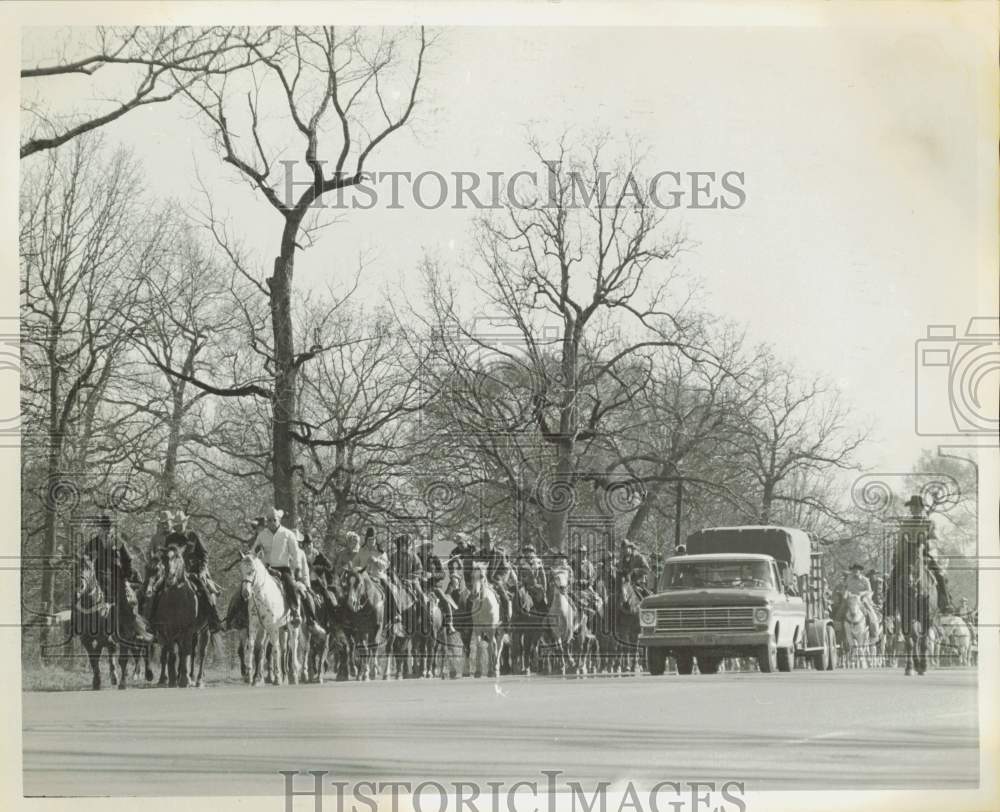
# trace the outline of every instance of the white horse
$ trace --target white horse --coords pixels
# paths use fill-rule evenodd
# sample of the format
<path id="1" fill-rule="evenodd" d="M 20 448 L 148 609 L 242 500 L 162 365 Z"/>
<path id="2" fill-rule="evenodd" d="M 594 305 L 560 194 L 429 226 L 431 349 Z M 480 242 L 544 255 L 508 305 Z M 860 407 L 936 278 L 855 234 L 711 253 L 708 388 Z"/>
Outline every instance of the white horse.
<path id="1" fill-rule="evenodd" d="M 551 673 L 552 658 L 556 656 L 563 677 L 567 672 L 567 663 L 571 669 L 576 667 L 572 654 L 571 645 L 579 625 L 576 611 L 568 595 L 568 577 L 564 571 L 558 571 L 553 574 L 554 586 L 549 608 L 544 621 L 545 636 L 543 643 L 547 653 L 547 659 L 550 666 L 547 670 Z"/>
<path id="2" fill-rule="evenodd" d="M 951 663 L 967 667 L 971 663 L 972 633 L 966 622 L 960 617 L 956 615 L 950 615 L 940 617 L 940 624 L 943 632 L 942 645 L 945 649 Z"/>
<path id="3" fill-rule="evenodd" d="M 263 680 L 262 661 L 269 642 L 271 646 L 271 671 L 273 685 L 284 683 L 284 654 L 288 654 L 290 658 L 290 668 L 287 675 L 288 681 L 296 684 L 300 667 L 298 659 L 298 629 L 290 625 L 290 613 L 286 606 L 283 591 L 278 583 L 267 571 L 261 560 L 253 554 L 242 554 L 239 566 L 242 577 L 242 588 L 248 603 L 249 626 L 247 640 L 247 662 L 254 662 L 251 671 L 254 686 Z"/>
<path id="4" fill-rule="evenodd" d="M 477 562 L 473 567 L 470 594 L 470 611 L 472 622 L 472 635 L 470 645 L 470 655 L 475 676 L 480 678 L 484 670 L 481 665 L 481 649 L 484 641 L 488 652 L 487 671 L 489 676 L 498 677 L 502 649 L 503 629 L 501 625 L 500 601 L 493 588 L 486 580 L 487 570 L 485 565 Z"/>
<path id="5" fill-rule="evenodd" d="M 869 635 L 868 620 L 860 596 L 849 592 L 845 594 L 846 606 L 844 620 L 845 646 L 847 650 L 847 667 L 856 667 L 867 668 L 869 664 Z"/>

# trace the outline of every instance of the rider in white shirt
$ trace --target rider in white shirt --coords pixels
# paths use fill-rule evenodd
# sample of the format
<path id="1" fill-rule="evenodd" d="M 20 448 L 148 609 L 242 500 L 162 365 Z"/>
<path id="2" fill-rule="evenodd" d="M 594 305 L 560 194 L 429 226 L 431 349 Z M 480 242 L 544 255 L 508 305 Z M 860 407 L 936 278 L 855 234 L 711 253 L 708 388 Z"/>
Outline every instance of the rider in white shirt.
<path id="1" fill-rule="evenodd" d="M 266 531 L 259 533 L 255 547 L 260 550 L 264 563 L 279 574 L 284 588 L 285 596 L 290 608 L 292 625 L 300 625 L 298 592 L 295 585 L 295 577 L 299 564 L 299 547 L 295 532 L 281 525 L 281 520 L 284 514 L 283 510 L 275 509 L 267 515 Z"/>

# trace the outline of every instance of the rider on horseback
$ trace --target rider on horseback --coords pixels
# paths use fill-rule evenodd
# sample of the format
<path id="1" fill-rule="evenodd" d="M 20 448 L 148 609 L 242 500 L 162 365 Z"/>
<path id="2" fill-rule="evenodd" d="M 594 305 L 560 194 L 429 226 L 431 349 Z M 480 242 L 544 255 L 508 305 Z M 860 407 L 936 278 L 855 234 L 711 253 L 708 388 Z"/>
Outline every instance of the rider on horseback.
<path id="1" fill-rule="evenodd" d="M 389 572 L 396 585 L 401 589 L 407 591 L 416 603 L 423 604 L 424 595 L 421 584 L 422 564 L 420 559 L 411 548 L 411 542 L 408 534 L 404 533 L 395 537 L 393 541 L 395 548 L 389 559 Z"/>
<path id="2" fill-rule="evenodd" d="M 596 570 L 588 557 L 588 549 L 585 545 L 578 548 L 577 559 L 574 566 L 575 580 L 577 588 L 579 608 L 588 613 L 600 612 L 600 598 L 594 587 L 596 576 Z"/>
<path id="3" fill-rule="evenodd" d="M 172 529 L 165 541 L 165 549 L 173 547 L 183 555 L 186 575 L 199 600 L 207 607 L 209 629 L 213 632 L 222 630 L 222 622 L 219 616 L 216 604 L 216 597 L 221 591 L 210 576 L 208 568 L 208 553 L 196 532 L 187 530 L 188 517 L 183 510 L 177 510 L 172 516 Z M 149 616 L 154 617 L 165 580 L 166 568 L 163 576 L 151 585 L 152 597 Z"/>
<path id="4" fill-rule="evenodd" d="M 872 598 L 872 588 L 868 579 L 863 573 L 863 566 L 859 563 L 853 563 L 844 586 L 845 593 L 850 593 L 859 596 L 868 623 L 871 639 L 878 639 L 879 619 Z M 841 602 L 841 615 L 846 611 L 846 602 Z M 838 620 L 843 621 L 844 617 L 837 617 Z"/>
<path id="5" fill-rule="evenodd" d="M 622 554 L 619 568 L 619 572 L 623 580 L 630 580 L 642 598 L 649 594 L 649 590 L 646 584 L 646 579 L 651 570 L 649 563 L 643 554 L 637 550 L 636 546 L 630 539 L 625 539 L 622 546 Z"/>
<path id="6" fill-rule="evenodd" d="M 326 630 L 318 623 L 314 595 L 311 589 L 311 574 L 308 549 L 312 547 L 312 543 L 308 534 L 301 531 L 296 531 L 296 536 L 299 548 L 296 569 L 296 586 L 299 594 L 307 629 L 321 636 L 326 634 Z"/>
<path id="7" fill-rule="evenodd" d="M 518 561 L 517 574 L 520 582 L 529 592 L 540 591 L 543 596 L 547 593 L 547 580 L 543 561 L 537 554 L 534 546 L 529 544 L 524 547 Z"/>
<path id="8" fill-rule="evenodd" d="M 124 637 L 130 636 L 140 642 L 148 643 L 155 639 L 149 631 L 146 621 L 136 610 L 135 600 L 128 585 L 128 578 L 132 570 L 131 556 L 126 546 L 117 542 L 110 517 L 103 513 L 97 520 L 98 533 L 89 541 L 84 553 L 93 564 L 96 578 L 104 593 L 106 602 L 116 602 L 119 585 L 126 600 L 119 602 L 119 611 L 118 616 L 121 627 L 118 632 Z"/>
<path id="9" fill-rule="evenodd" d="M 511 599 L 506 585 L 512 572 L 507 554 L 501 546 L 493 542 L 490 534 L 487 530 L 483 530 L 481 536 L 481 547 L 479 558 L 486 565 L 487 579 L 494 588 L 500 603 L 501 615 L 501 621 L 505 623 L 509 621 L 511 616 Z"/>
<path id="10" fill-rule="evenodd" d="M 934 579 L 936 587 L 938 608 L 940 612 L 946 614 L 951 611 L 951 603 L 944 574 L 936 558 L 931 551 L 928 542 L 936 537 L 933 525 L 924 516 L 925 505 L 920 495 L 914 495 L 905 503 L 914 519 L 923 519 L 930 525 L 926 536 L 917 533 L 917 544 L 928 571 Z"/>
<path id="11" fill-rule="evenodd" d="M 274 507 L 266 517 L 266 526 L 258 535 L 255 545 L 255 551 L 261 554 L 264 564 L 279 575 L 290 612 L 291 625 L 296 626 L 300 624 L 298 592 L 293 575 L 293 570 L 297 570 L 299 559 L 298 541 L 294 532 L 280 523 L 285 512 Z"/>

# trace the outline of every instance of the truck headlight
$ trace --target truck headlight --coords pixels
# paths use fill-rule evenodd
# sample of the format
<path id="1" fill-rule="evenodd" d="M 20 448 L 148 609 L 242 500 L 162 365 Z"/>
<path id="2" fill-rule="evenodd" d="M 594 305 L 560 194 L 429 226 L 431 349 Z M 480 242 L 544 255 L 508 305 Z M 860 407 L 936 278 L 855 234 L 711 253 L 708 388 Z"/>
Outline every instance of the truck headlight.
<path id="1" fill-rule="evenodd" d="M 757 608 L 754 612 L 754 618 L 757 623 L 764 624 L 768 623 L 769 617 L 769 609 L 763 607 Z"/>
<path id="2" fill-rule="evenodd" d="M 655 610 L 641 610 L 639 615 L 640 619 L 640 626 L 649 627 L 655 626 L 656 618 Z"/>

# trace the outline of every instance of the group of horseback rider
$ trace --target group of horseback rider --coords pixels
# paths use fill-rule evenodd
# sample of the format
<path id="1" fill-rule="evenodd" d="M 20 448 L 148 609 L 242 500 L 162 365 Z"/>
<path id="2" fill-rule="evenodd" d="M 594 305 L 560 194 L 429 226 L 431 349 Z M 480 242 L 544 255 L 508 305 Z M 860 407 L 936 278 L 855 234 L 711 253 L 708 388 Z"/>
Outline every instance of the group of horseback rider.
<path id="1" fill-rule="evenodd" d="M 104 513 L 96 519 L 97 532 L 88 542 L 83 551 L 83 559 L 91 563 L 98 583 L 106 596 L 122 595 L 123 600 L 116 601 L 119 633 L 122 637 L 140 643 L 149 643 L 154 640 L 149 621 L 155 620 L 157 605 L 169 571 L 169 559 L 174 556 L 182 556 L 190 585 L 208 608 L 209 627 L 215 632 L 223 628 L 215 607 L 219 588 L 212 580 L 208 571 L 208 553 L 197 534 L 187 528 L 188 517 L 182 510 L 166 512 L 159 517 L 157 529 L 146 551 L 149 564 L 143 589 L 146 601 L 145 612 L 139 613 L 139 599 L 133 584 L 138 576 L 134 569 L 134 559 L 129 547 L 117 535 L 111 518 Z"/>
<path id="2" fill-rule="evenodd" d="M 336 593 L 347 573 L 365 574 L 380 586 L 386 598 L 387 624 L 402 623 L 402 608 L 416 601 L 437 600 L 447 630 L 454 631 L 456 596 L 469 588 L 475 565 L 481 565 L 499 600 L 502 620 L 511 618 L 511 593 L 517 583 L 546 595 L 553 588 L 565 589 L 576 602 L 595 603 L 597 580 L 627 577 L 641 595 L 649 594 L 644 581 L 651 571 L 649 563 L 632 542 L 625 540 L 618 560 L 609 548 L 596 565 L 590 560 L 587 546 L 579 545 L 574 551 L 573 561 L 564 553 L 554 554 L 547 567 L 532 545 L 524 546 L 514 561 L 488 530 L 482 531 L 478 547 L 467 533 L 458 533 L 456 543 L 445 563 L 435 552 L 432 540 L 413 540 L 407 532 L 393 536 L 390 552 L 371 526 L 364 531 L 364 538 L 354 531 L 346 532 L 344 546 L 330 557 L 319 549 L 308 532 L 293 531 L 282 525 L 283 511 L 273 510 L 252 522 L 253 536 L 243 543 L 242 552 L 259 554 L 266 566 L 281 578 L 293 625 L 303 623 L 308 627 L 317 622 L 316 599 L 337 605 Z M 230 628 L 242 625 L 246 604 L 242 594 L 234 594 L 222 627 Z"/>
<path id="3" fill-rule="evenodd" d="M 512 621 L 512 602 L 519 585 L 542 601 L 535 600 L 535 612 L 551 601 L 556 590 L 564 592 L 580 611 L 597 606 L 613 583 L 627 580 L 640 597 L 649 593 L 645 582 L 651 571 L 650 564 L 631 541 L 625 540 L 618 555 L 609 547 L 593 562 L 586 545 L 571 539 L 572 558 L 562 551 L 541 557 L 530 543 L 512 557 L 487 529 L 480 533 L 478 546 L 467 533 L 460 533 L 445 563 L 434 551 L 434 543 L 401 533 L 391 539 L 391 553 L 372 527 L 366 529 L 363 540 L 356 532 L 345 533 L 345 546 L 329 558 L 307 534 L 283 525 L 283 512 L 276 509 L 252 521 L 252 533 L 241 543 L 241 553 L 257 555 L 281 583 L 292 624 L 323 630 L 321 604 L 337 607 L 350 577 L 367 578 L 380 585 L 385 597 L 385 625 L 405 635 L 404 610 L 416 602 L 438 601 L 445 629 L 453 634 L 460 619 L 467 620 L 468 600 L 476 573 L 483 573 L 498 599 L 501 622 Z M 209 629 L 214 632 L 246 626 L 248 606 L 242 590 L 235 590 L 224 620 L 218 615 L 220 589 L 210 575 L 208 551 L 183 510 L 160 513 L 156 529 L 145 550 L 145 572 L 136 572 L 132 551 L 116 533 L 112 520 L 104 514 L 97 519 L 97 533 L 88 543 L 81 558 L 92 562 L 95 576 L 109 602 L 117 602 L 118 635 L 139 645 L 152 643 L 158 626 L 157 611 L 166 587 L 185 583 L 195 592 Z"/>
<path id="4" fill-rule="evenodd" d="M 846 610 L 846 594 L 857 595 L 865 613 L 871 635 L 877 637 L 880 624 L 880 616 L 884 611 L 893 580 L 898 574 L 894 572 L 887 577 L 870 568 L 866 575 L 861 563 L 853 563 L 835 590 L 832 613 L 835 620 L 842 621 Z M 929 525 L 928 537 L 918 537 L 916 554 L 922 556 L 927 569 L 936 586 L 938 610 L 944 615 L 953 611 L 945 577 L 939 563 L 926 542 L 934 538 L 933 525 Z M 915 494 L 905 504 L 913 519 L 923 518 L 925 505 L 922 499 Z M 969 603 L 964 597 L 957 611 L 961 612 Z"/>

